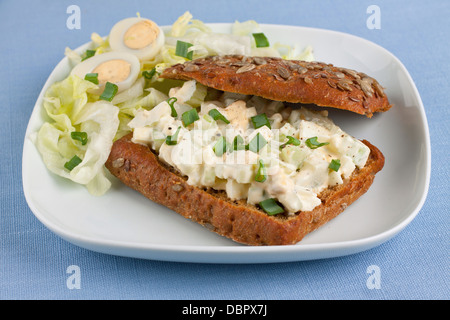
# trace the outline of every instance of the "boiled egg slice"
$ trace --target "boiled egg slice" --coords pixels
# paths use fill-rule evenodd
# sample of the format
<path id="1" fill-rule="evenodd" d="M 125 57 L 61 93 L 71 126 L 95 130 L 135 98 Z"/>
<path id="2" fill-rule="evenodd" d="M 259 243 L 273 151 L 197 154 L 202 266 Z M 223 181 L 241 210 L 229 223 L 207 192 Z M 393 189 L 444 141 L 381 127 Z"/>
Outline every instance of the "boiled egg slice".
<path id="1" fill-rule="evenodd" d="M 131 53 L 137 56 L 141 60 L 151 60 L 156 56 L 166 40 L 163 32 L 159 26 L 154 22 L 148 19 L 137 17 L 133 18 L 128 18 L 120 21 L 114 25 L 109 34 L 109 40 L 110 46 L 113 51 L 118 51 Z"/>
<path id="2" fill-rule="evenodd" d="M 139 75 L 140 71 L 140 61 L 136 56 L 130 53 L 122 52 L 107 52 L 89 58 L 81 62 L 72 69 L 71 74 L 72 74 L 84 79 L 87 73 L 98 73 L 99 88 L 89 92 L 99 94 L 103 92 L 105 83 L 110 82 L 116 84 L 118 87 L 118 92 L 128 89 L 135 82 Z"/>

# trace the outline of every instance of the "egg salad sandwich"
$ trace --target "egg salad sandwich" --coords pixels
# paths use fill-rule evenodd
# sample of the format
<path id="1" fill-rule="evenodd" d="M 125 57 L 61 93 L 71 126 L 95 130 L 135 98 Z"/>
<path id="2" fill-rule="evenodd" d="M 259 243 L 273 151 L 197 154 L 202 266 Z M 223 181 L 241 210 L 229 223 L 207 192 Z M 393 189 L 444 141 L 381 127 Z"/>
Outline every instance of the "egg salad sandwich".
<path id="1" fill-rule="evenodd" d="M 356 139 L 334 124 L 327 116 L 327 111 L 308 110 L 305 103 L 342 109 L 372 117 L 373 113 L 389 110 L 390 105 L 383 89 L 376 80 L 362 73 L 322 63 L 287 60 L 276 58 L 229 55 L 202 58 L 166 68 L 160 77 L 185 81 L 182 85 L 171 90 L 169 99 L 148 110 L 141 111 L 129 124 L 134 131 L 115 142 L 106 164 L 109 171 L 127 185 L 153 201 L 159 203 L 221 235 L 246 245 L 285 245 L 297 243 L 306 235 L 335 217 L 369 189 L 377 172 L 384 166 L 384 155 L 368 141 Z M 200 88 L 206 91 L 206 99 L 197 107 L 188 102 Z"/>
<path id="2" fill-rule="evenodd" d="M 255 48 L 252 36 L 241 35 L 256 26 L 254 22 L 234 23 L 232 35 L 214 33 L 187 12 L 166 33 L 153 21 L 140 17 L 124 19 L 115 24 L 106 38 L 93 34 L 91 47 L 81 54 L 67 49 L 66 54 L 74 65 L 68 77 L 51 85 L 45 94 L 43 105 L 46 120 L 36 134 L 36 145 L 47 167 L 51 172 L 85 186 L 92 195 L 101 196 L 111 187 L 110 175 L 149 199 L 164 206 L 222 236 L 247 245 L 288 245 L 298 243 L 307 235 L 338 215 L 367 191 L 384 165 L 384 157 L 379 149 L 366 140 L 358 140 L 337 126 L 328 116 L 328 108 L 336 108 L 371 118 L 374 113 L 388 111 L 391 106 L 383 89 L 375 79 L 361 72 L 311 60 L 307 54 L 295 59 L 282 57 L 271 47 Z"/>

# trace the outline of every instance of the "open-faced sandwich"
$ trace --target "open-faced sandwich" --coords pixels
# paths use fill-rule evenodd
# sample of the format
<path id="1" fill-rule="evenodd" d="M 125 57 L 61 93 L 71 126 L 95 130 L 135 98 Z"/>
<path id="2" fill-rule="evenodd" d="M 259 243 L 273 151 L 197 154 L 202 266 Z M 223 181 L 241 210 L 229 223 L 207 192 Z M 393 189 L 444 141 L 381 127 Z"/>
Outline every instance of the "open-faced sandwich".
<path id="1" fill-rule="evenodd" d="M 161 77 L 186 80 L 183 86 L 171 90 L 170 99 L 159 104 L 150 111 L 141 111 L 129 124 L 134 132 L 115 142 L 106 165 L 110 172 L 126 184 L 149 198 L 210 229 L 237 242 L 253 245 L 284 245 L 297 243 L 307 234 L 336 216 L 368 190 L 376 174 L 384 166 L 384 157 L 378 149 L 367 141 L 359 141 L 335 125 L 327 116 L 327 111 L 312 111 L 300 105 L 288 106 L 283 102 L 308 103 L 345 109 L 370 116 L 375 112 L 388 110 L 390 106 L 386 97 L 376 80 L 355 71 L 315 62 L 289 61 L 277 58 L 234 56 L 208 57 L 167 68 Z M 191 98 L 199 86 L 207 86 L 209 98 L 196 108 L 184 103 Z"/>
<path id="2" fill-rule="evenodd" d="M 273 55 L 274 51 L 252 49 L 248 38 L 235 34 L 229 37 L 209 32 L 204 25 L 185 14 L 175 23 L 170 32 L 165 34 L 154 22 L 139 17 L 125 20 L 115 25 L 107 39 L 92 36 L 96 47 L 80 56 L 69 50 L 68 55 L 74 58 L 76 64 L 68 78 L 52 85 L 46 94 L 44 106 L 50 120 L 39 130 L 36 143 L 50 171 L 87 186 L 90 193 L 100 195 L 107 191 L 110 185 L 103 168 L 128 186 L 136 190 L 152 201 L 159 203 L 221 235 L 240 243 L 251 245 L 285 245 L 297 243 L 307 234 L 334 218 L 369 189 L 377 172 L 384 167 L 384 157 L 379 149 L 366 140 L 358 140 L 333 123 L 325 107 L 337 108 L 369 117 L 375 113 L 387 111 L 391 106 L 383 89 L 377 81 L 364 73 L 323 63 Z M 185 34 L 189 24 L 197 29 L 195 36 Z M 192 57 L 192 52 L 202 52 L 202 57 Z M 212 51 L 211 43 L 217 43 L 216 51 Z"/>

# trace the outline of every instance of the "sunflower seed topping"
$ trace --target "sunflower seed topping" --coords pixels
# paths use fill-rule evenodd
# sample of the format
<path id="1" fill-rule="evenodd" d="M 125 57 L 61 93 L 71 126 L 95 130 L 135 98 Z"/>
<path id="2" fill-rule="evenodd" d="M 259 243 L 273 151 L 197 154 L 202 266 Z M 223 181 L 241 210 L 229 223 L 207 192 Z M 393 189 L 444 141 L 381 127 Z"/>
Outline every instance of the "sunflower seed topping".
<path id="1" fill-rule="evenodd" d="M 350 69 L 347 69 L 343 68 L 342 71 L 343 72 L 346 74 L 351 76 L 357 79 L 361 79 L 360 78 L 359 74 L 355 71 Z"/>
<path id="2" fill-rule="evenodd" d="M 337 87 L 342 90 L 348 91 L 352 91 L 352 87 L 351 89 L 350 84 L 346 81 L 345 81 L 342 80 L 337 82 Z"/>
<path id="3" fill-rule="evenodd" d="M 298 67 L 297 71 L 299 74 L 303 74 L 307 72 L 308 70 L 307 68 L 299 66 L 299 69 Z"/>
<path id="4" fill-rule="evenodd" d="M 216 62 L 216 64 L 220 66 L 225 66 L 229 64 L 230 64 L 231 60 L 229 59 L 222 59 Z"/>
<path id="5" fill-rule="evenodd" d="M 373 84 L 374 84 L 375 89 L 377 93 L 380 97 L 384 97 L 385 95 L 384 91 L 380 84 L 379 83 L 375 81 Z"/>
<path id="6" fill-rule="evenodd" d="M 256 66 L 253 64 L 247 64 L 239 68 L 236 72 L 237 74 L 246 72 L 253 70 Z"/>
<path id="7" fill-rule="evenodd" d="M 361 88 L 366 96 L 371 97 L 373 96 L 374 91 L 372 87 L 372 79 L 368 77 L 364 77 L 364 78 L 360 80 L 359 85 L 360 83 Z"/>
<path id="8" fill-rule="evenodd" d="M 178 184 L 173 184 L 172 186 L 172 190 L 178 193 L 179 192 L 180 192 L 185 188 L 182 185 L 177 183 Z"/>
<path id="9" fill-rule="evenodd" d="M 199 70 L 199 66 L 195 64 L 185 64 L 184 69 L 184 71 L 189 72 L 197 71 Z"/>
<path id="10" fill-rule="evenodd" d="M 253 62 L 257 65 L 263 65 L 267 63 L 267 62 L 264 58 L 260 57 L 253 57 Z"/>
<path id="11" fill-rule="evenodd" d="M 235 62 L 231 63 L 231 67 L 232 66 L 240 67 L 245 66 L 249 64 L 247 62 L 239 61 L 233 61 Z"/>
<path id="12" fill-rule="evenodd" d="M 364 100 L 363 102 L 363 106 L 365 109 L 369 109 L 369 105 L 368 105 L 367 101 Z"/>
<path id="13" fill-rule="evenodd" d="M 125 159 L 123 158 L 118 158 L 116 159 L 112 162 L 113 169 L 114 168 L 119 168 L 123 166 L 125 162 Z"/>
<path id="14" fill-rule="evenodd" d="M 293 62 L 289 60 L 288 60 L 284 63 L 286 63 L 288 68 L 290 69 L 288 70 L 294 71 L 298 70 L 300 66 L 294 62 Z"/>
<path id="15" fill-rule="evenodd" d="M 304 76 L 304 79 L 305 83 L 310 84 L 314 83 L 312 82 L 314 81 L 310 78 L 306 76 L 305 78 Z"/>
<path id="16" fill-rule="evenodd" d="M 328 85 L 333 88 L 336 88 L 336 84 L 333 82 L 329 80 L 327 80 Z"/>
<path id="17" fill-rule="evenodd" d="M 283 67 L 278 67 L 277 70 L 278 74 L 284 79 L 287 80 L 291 75 L 290 71 Z"/>

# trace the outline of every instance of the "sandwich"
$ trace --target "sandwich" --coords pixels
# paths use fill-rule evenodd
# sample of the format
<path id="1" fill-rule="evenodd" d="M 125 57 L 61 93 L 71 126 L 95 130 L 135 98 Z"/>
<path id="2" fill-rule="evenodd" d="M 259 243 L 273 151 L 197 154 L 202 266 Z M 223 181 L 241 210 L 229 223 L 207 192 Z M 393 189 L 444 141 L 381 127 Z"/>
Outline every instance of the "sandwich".
<path id="1" fill-rule="evenodd" d="M 165 69 L 159 77 L 178 83 L 169 93 L 169 99 L 160 103 L 151 110 L 141 110 L 129 124 L 132 132 L 115 141 L 105 165 L 112 175 L 150 200 L 158 203 L 222 236 L 246 245 L 292 245 L 340 214 L 350 205 L 369 190 L 377 173 L 383 168 L 385 159 L 381 151 L 368 141 L 355 138 L 334 124 L 328 116 L 328 108 L 336 108 L 371 118 L 375 113 L 388 111 L 392 107 L 381 85 L 373 78 L 363 73 L 325 63 L 288 60 L 272 57 L 255 57 L 239 55 L 217 55 L 176 64 Z M 195 103 L 196 96 L 200 91 L 205 97 L 200 103 Z"/>

